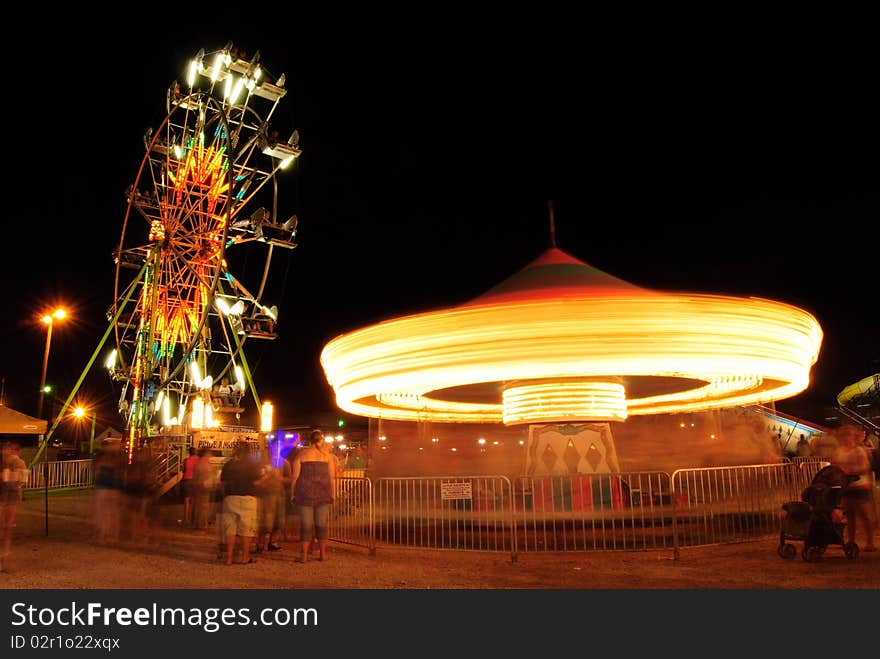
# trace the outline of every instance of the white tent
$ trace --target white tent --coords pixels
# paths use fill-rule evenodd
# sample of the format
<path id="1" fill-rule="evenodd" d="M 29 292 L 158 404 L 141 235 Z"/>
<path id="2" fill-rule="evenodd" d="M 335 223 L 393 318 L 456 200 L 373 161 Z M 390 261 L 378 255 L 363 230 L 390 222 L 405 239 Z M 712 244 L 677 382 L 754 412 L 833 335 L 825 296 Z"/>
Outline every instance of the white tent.
<path id="1" fill-rule="evenodd" d="M 47 427 L 47 421 L 35 418 L 11 409 L 5 406 L 0 405 L 0 435 L 5 434 L 45 434 Z"/>

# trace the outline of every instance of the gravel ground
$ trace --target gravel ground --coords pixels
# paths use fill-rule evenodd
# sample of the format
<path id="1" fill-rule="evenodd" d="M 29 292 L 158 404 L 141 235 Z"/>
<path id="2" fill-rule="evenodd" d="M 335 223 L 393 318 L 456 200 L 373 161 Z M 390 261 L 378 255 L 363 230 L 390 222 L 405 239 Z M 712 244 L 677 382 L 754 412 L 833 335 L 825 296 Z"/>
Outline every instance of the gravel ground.
<path id="1" fill-rule="evenodd" d="M 327 562 L 293 563 L 298 542 L 282 542 L 282 551 L 256 555 L 256 564 L 227 566 L 217 559 L 214 531 L 201 532 L 179 528 L 173 521 L 180 508 L 171 504 L 163 510 L 163 523 L 155 541 L 145 546 L 124 542 L 112 547 L 94 543 L 88 521 L 90 492 L 53 493 L 49 500 L 49 532 L 46 536 L 44 500 L 40 493 L 31 493 L 22 506 L 14 532 L 12 555 L 0 576 L 0 589 L 222 589 L 789 589 L 880 589 L 880 553 L 863 553 L 856 561 L 845 558 L 840 547 L 830 547 L 821 561 L 783 560 L 776 555 L 776 536 L 741 544 L 683 549 L 677 561 L 669 550 L 522 554 L 513 562 L 509 554 L 418 550 L 380 546 L 374 555 L 362 548 L 332 543 Z"/>

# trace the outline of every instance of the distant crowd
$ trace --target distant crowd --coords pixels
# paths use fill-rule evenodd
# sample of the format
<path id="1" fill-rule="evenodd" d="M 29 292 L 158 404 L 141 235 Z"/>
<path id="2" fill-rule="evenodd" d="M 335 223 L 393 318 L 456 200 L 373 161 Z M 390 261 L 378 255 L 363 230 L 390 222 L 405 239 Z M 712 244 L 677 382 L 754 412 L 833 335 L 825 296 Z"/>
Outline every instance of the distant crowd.
<path id="1" fill-rule="evenodd" d="M 335 499 L 336 481 L 346 470 L 360 470 L 366 466 L 365 452 L 359 445 L 346 454 L 325 440 L 320 429 L 310 433 L 308 443 L 289 449 L 275 465 L 268 450 L 255 451 L 252 443 L 240 442 L 222 462 L 207 448 L 189 448 L 183 462 L 177 486 L 182 505 L 177 523 L 182 527 L 203 531 L 215 527 L 218 558 L 229 564 L 255 562 L 254 554 L 281 550 L 281 542 L 299 539 L 301 550 L 296 559 L 305 563 L 313 553 L 322 561 L 327 557 L 329 508 Z M 166 495 L 167 481 L 158 477 L 159 471 L 150 447 L 141 448 L 128 462 L 119 442 L 107 441 L 102 444 L 94 459 L 94 503 L 92 516 L 96 540 L 101 544 L 115 544 L 122 541 L 145 545 L 161 541 L 160 499 Z"/>

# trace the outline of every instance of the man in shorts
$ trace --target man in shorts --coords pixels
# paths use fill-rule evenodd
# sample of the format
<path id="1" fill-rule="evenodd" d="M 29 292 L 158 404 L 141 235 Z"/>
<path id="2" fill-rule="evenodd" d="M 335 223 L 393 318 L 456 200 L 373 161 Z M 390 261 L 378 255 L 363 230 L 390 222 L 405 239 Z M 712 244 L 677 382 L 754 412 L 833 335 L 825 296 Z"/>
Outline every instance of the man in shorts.
<path id="1" fill-rule="evenodd" d="M 226 565 L 232 565 L 236 539 L 242 544 L 242 564 L 255 563 L 254 559 L 250 558 L 251 544 L 257 534 L 258 529 L 257 504 L 257 483 L 260 479 L 260 468 L 258 463 L 253 457 L 247 444 L 242 442 L 235 449 L 233 455 L 223 466 L 220 477 L 224 495 L 222 520 L 226 527 L 223 531 L 226 541 Z"/>

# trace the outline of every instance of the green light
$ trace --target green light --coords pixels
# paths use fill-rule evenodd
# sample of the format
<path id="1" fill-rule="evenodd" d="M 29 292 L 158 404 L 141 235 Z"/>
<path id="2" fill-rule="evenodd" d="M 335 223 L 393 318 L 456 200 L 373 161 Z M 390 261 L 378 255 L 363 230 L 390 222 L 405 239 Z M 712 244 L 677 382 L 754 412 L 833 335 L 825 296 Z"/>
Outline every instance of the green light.
<path id="1" fill-rule="evenodd" d="M 52 391 L 53 387 L 50 385 L 45 385 L 42 390 L 44 394 L 45 393 L 49 393 Z"/>
<path id="2" fill-rule="evenodd" d="M 339 419 L 337 423 L 338 427 L 340 428 L 344 427 L 345 423 L 344 419 Z"/>

